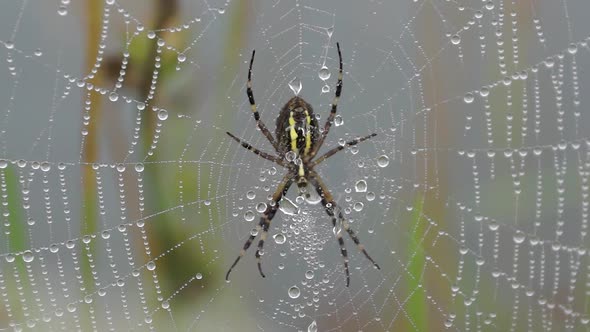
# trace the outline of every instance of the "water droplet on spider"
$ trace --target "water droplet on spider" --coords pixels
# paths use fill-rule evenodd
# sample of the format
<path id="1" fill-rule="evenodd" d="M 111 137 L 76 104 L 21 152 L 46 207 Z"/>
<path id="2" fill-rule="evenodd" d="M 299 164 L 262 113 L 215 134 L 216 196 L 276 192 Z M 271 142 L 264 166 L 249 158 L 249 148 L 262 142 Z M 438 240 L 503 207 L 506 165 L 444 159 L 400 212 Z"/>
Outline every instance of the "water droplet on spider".
<path id="1" fill-rule="evenodd" d="M 331 75 L 331 74 L 327 67 L 325 66 L 324 66 L 319 70 L 318 74 L 319 78 L 324 81 L 329 79 Z"/>
<path id="2" fill-rule="evenodd" d="M 335 126 L 341 126 L 343 123 L 343 119 L 340 115 L 336 115 L 335 120 L 334 118 L 334 122 Z"/>
<path id="3" fill-rule="evenodd" d="M 302 88 L 302 83 L 299 78 L 296 77 L 290 81 L 289 84 L 290 89 L 291 89 L 296 96 L 299 95 L 300 92 Z"/>
<path id="4" fill-rule="evenodd" d="M 328 85 L 324 85 L 321 90 L 323 94 L 324 93 L 329 93 L 330 91 L 330 86 Z"/>
<path id="5" fill-rule="evenodd" d="M 249 221 L 253 221 L 255 217 L 255 215 L 251 210 L 247 210 L 249 211 L 246 211 L 244 215 L 244 219 L 249 222 Z"/>
<path id="6" fill-rule="evenodd" d="M 297 286 L 293 286 L 288 289 L 288 293 L 289 297 L 293 299 L 297 299 L 300 295 L 300 290 Z"/>
<path id="7" fill-rule="evenodd" d="M 379 167 L 387 167 L 389 164 L 389 159 L 386 155 L 382 155 L 378 158 L 377 162 Z"/>
<path id="8" fill-rule="evenodd" d="M 365 180 L 358 180 L 355 185 L 355 188 L 356 192 L 366 192 L 367 190 L 367 184 Z"/>
<path id="9" fill-rule="evenodd" d="M 469 92 L 465 94 L 464 99 L 463 99 L 465 103 L 469 104 L 473 102 L 474 101 L 474 97 L 473 93 Z"/>
<path id="10" fill-rule="evenodd" d="M 289 162 L 293 162 L 296 158 L 297 156 L 295 152 L 294 151 L 290 151 L 285 154 L 285 159 Z"/>
<path id="11" fill-rule="evenodd" d="M 282 233 L 278 233 L 273 236 L 275 243 L 280 244 L 284 244 L 286 240 L 286 238 Z"/>
<path id="12" fill-rule="evenodd" d="M 147 263 L 146 268 L 150 271 L 152 271 L 156 269 L 156 265 L 155 262 L 151 261 Z"/>
<path id="13" fill-rule="evenodd" d="M 166 120 L 168 117 L 168 111 L 163 109 L 162 109 L 158 111 L 158 119 L 162 121 Z"/>
<path id="14" fill-rule="evenodd" d="M 307 332 L 317 332 L 317 324 L 315 320 L 308 326 Z"/>
<path id="15" fill-rule="evenodd" d="M 300 210 L 298 206 L 288 198 L 287 197 L 283 197 L 279 204 L 279 209 L 284 213 L 288 215 L 298 215 Z"/>
<path id="16" fill-rule="evenodd" d="M 452 44 L 456 45 L 460 43 L 461 42 L 461 38 L 460 36 L 456 34 L 451 37 L 451 40 Z"/>
<path id="17" fill-rule="evenodd" d="M 34 260 L 34 256 L 32 252 L 29 250 L 28 250 L 23 253 L 23 261 L 29 263 L 33 261 Z"/>

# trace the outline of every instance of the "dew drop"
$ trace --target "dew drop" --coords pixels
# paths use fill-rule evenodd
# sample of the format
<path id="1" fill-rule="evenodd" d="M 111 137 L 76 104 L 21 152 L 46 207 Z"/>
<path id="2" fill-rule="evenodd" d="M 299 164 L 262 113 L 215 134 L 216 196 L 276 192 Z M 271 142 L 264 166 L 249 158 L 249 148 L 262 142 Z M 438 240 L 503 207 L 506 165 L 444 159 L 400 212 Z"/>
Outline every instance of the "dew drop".
<path id="1" fill-rule="evenodd" d="M 255 192 L 251 190 L 246 193 L 246 197 L 251 200 L 253 200 L 256 196 Z"/>
<path id="2" fill-rule="evenodd" d="M 58 7 L 57 13 L 61 16 L 66 16 L 68 12 L 67 11 L 67 7 L 63 5 L 62 5 Z"/>
<path id="3" fill-rule="evenodd" d="M 180 53 L 177 57 L 178 62 L 182 63 L 186 61 L 186 55 L 181 53 L 181 55 Z"/>
<path id="4" fill-rule="evenodd" d="M 265 212 L 267 208 L 267 204 L 263 202 L 259 203 L 258 203 L 256 207 L 257 212 L 262 213 L 264 213 Z"/>
<path id="5" fill-rule="evenodd" d="M 355 185 L 355 188 L 356 192 L 366 192 L 367 190 L 367 184 L 365 180 L 358 180 Z"/>
<path id="6" fill-rule="evenodd" d="M 115 92 L 111 92 L 109 95 L 109 100 L 113 102 L 117 101 L 119 97 L 119 95 Z"/>
<path id="7" fill-rule="evenodd" d="M 273 237 L 275 241 L 275 243 L 280 244 L 284 244 L 286 240 L 286 237 L 281 233 L 277 233 L 279 234 L 275 234 Z"/>
<path id="8" fill-rule="evenodd" d="M 166 120 L 168 117 L 168 111 L 163 109 L 162 109 L 158 111 L 158 119 L 162 121 Z"/>
<path id="9" fill-rule="evenodd" d="M 474 101 L 474 97 L 473 93 L 469 92 L 465 94 L 464 98 L 464 102 L 468 104 L 472 103 Z"/>
<path id="10" fill-rule="evenodd" d="M 28 250 L 23 253 L 23 261 L 29 263 L 33 261 L 34 260 L 34 256 L 32 252 L 29 250 Z"/>
<path id="11" fill-rule="evenodd" d="M 308 326 L 307 332 L 317 332 L 317 324 L 315 320 Z"/>
<path id="12" fill-rule="evenodd" d="M 249 210 L 247 211 L 246 211 L 244 215 L 244 219 L 249 222 L 249 221 L 253 221 L 255 217 L 255 213 L 254 215 L 253 211 Z"/>
<path id="13" fill-rule="evenodd" d="M 156 265 L 155 262 L 151 261 L 147 263 L 146 268 L 150 271 L 152 271 L 156 269 Z"/>
<path id="14" fill-rule="evenodd" d="M 288 293 L 289 297 L 293 299 L 297 299 L 300 295 L 300 290 L 297 286 L 293 286 L 288 289 Z"/>
<path id="15" fill-rule="evenodd" d="M 383 168 L 388 166 L 389 164 L 389 159 L 386 155 L 382 155 L 377 159 L 378 166 Z"/>
<path id="16" fill-rule="evenodd" d="M 136 165 L 135 163 L 134 169 L 135 167 L 135 171 L 139 173 L 144 171 L 144 164 L 142 163 L 137 163 Z"/>
<path id="17" fill-rule="evenodd" d="M 331 75 L 331 74 L 327 67 L 325 66 L 324 66 L 319 70 L 318 74 L 319 78 L 324 81 L 329 79 Z"/>
<path id="18" fill-rule="evenodd" d="M 314 275 L 314 272 L 311 270 L 309 270 L 305 272 L 305 275 L 306 279 L 313 279 Z"/>
<path id="19" fill-rule="evenodd" d="M 290 89 L 291 89 L 296 96 L 299 95 L 300 92 L 302 88 L 302 84 L 300 80 L 296 77 L 290 81 L 289 84 Z"/>
<path id="20" fill-rule="evenodd" d="M 460 43 L 461 41 L 461 40 L 460 36 L 456 34 L 451 37 L 451 40 L 452 44 L 456 45 Z"/>
<path id="21" fill-rule="evenodd" d="M 279 209 L 284 213 L 288 215 L 295 215 L 299 214 L 300 209 L 299 208 L 296 204 L 286 197 L 285 198 L 284 196 L 280 202 Z"/>
<path id="22" fill-rule="evenodd" d="M 341 126 L 343 123 L 343 119 L 340 115 L 336 115 L 335 120 L 334 118 L 334 122 L 335 126 Z"/>

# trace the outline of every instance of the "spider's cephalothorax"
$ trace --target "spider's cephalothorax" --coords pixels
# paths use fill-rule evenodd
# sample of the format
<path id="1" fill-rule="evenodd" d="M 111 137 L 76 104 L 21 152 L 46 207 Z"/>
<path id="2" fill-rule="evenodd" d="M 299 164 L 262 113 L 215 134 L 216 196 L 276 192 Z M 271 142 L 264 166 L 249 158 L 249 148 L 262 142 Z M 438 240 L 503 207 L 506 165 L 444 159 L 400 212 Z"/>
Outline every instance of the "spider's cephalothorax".
<path id="1" fill-rule="evenodd" d="M 264 277 L 261 266 L 261 252 L 268 234 L 271 221 L 275 215 L 282 197 L 287 194 L 289 188 L 296 181 L 300 193 L 304 193 L 309 183 L 316 190 L 327 213 L 331 217 L 332 225 L 336 230 L 338 219 L 343 228 L 364 255 L 379 270 L 379 265 L 370 257 L 354 231 L 350 227 L 343 214 L 334 200 L 332 195 L 317 172 L 313 168 L 344 148 L 360 143 L 377 135 L 372 134 L 348 142 L 331 149 L 319 157 L 315 158 L 325 139 L 335 118 L 338 103 L 342 89 L 343 67 L 340 48 L 337 42 L 337 48 L 339 59 L 339 72 L 335 95 L 330 113 L 321 132 L 319 128 L 311 105 L 298 96 L 291 98 L 282 109 L 276 120 L 275 138 L 262 121 L 256 107 L 252 90 L 251 77 L 255 51 L 253 51 L 248 73 L 247 94 L 257 126 L 273 146 L 277 156 L 259 150 L 228 132 L 226 133 L 244 147 L 263 158 L 286 168 L 287 172 L 272 196 L 272 204 L 268 204 L 256 228 L 256 232 L 252 232 L 236 259 L 227 272 L 226 277 L 227 281 L 232 270 L 251 245 L 257 235 L 261 234 L 256 253 L 257 263 L 260 274 Z M 345 273 L 348 287 L 350 281 L 348 254 L 344 244 L 343 231 L 335 232 L 344 262 Z"/>

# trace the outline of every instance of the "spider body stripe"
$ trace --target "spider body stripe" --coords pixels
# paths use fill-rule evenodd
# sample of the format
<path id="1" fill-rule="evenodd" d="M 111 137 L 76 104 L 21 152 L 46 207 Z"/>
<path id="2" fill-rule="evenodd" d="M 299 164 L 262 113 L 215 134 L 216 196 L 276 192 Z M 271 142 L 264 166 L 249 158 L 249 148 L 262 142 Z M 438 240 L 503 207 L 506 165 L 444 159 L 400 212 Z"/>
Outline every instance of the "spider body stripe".
<path id="1" fill-rule="evenodd" d="M 321 202 L 332 223 L 343 260 L 347 287 L 350 283 L 350 277 L 348 251 L 345 246 L 342 229 L 344 229 L 357 247 L 378 270 L 380 266 L 370 257 L 355 232 L 351 229 L 342 212 L 334 200 L 332 195 L 314 168 L 338 152 L 376 136 L 376 134 L 367 135 L 331 149 L 319 158 L 315 159 L 324 141 L 335 118 L 342 88 L 343 71 L 342 56 L 338 42 L 337 47 L 339 59 L 339 72 L 335 95 L 331 107 L 330 113 L 321 133 L 311 105 L 299 96 L 292 97 L 282 108 L 276 120 L 275 138 L 261 120 L 255 104 L 252 90 L 251 73 L 255 53 L 253 50 L 248 73 L 247 94 L 257 125 L 277 152 L 276 157 L 261 151 L 240 139 L 229 133 L 228 134 L 243 147 L 266 159 L 286 168 L 287 172 L 278 186 L 272 197 L 272 201 L 261 216 L 255 231 L 251 233 L 239 254 L 227 272 L 226 277 L 227 281 L 232 270 L 251 245 L 256 236 L 260 236 L 255 256 L 260 276 L 265 277 L 261 265 L 262 252 L 272 220 L 275 216 L 281 200 L 287 193 L 291 185 L 296 181 L 301 195 L 307 192 L 308 182 L 321 197 Z M 287 153 L 295 153 L 297 159 L 288 161 Z"/>
<path id="2" fill-rule="evenodd" d="M 290 113 L 289 122 L 290 134 L 291 146 L 291 150 L 296 153 L 298 152 L 297 145 L 298 134 L 297 133 L 296 122 L 293 115 L 293 114 L 292 110 Z"/>

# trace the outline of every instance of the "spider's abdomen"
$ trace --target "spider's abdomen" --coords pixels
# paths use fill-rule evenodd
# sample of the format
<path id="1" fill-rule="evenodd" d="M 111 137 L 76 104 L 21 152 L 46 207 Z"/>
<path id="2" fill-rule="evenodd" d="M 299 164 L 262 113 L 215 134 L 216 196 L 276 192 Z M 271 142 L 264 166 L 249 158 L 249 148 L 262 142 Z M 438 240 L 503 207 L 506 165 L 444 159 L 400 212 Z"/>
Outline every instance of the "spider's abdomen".
<path id="1" fill-rule="evenodd" d="M 300 97 L 295 96 L 288 101 L 282 109 L 276 121 L 276 135 L 280 149 L 282 154 L 292 151 L 299 157 L 306 157 L 313 149 L 319 136 L 319 131 L 317 125 L 317 121 L 314 116 L 312 106 Z"/>

